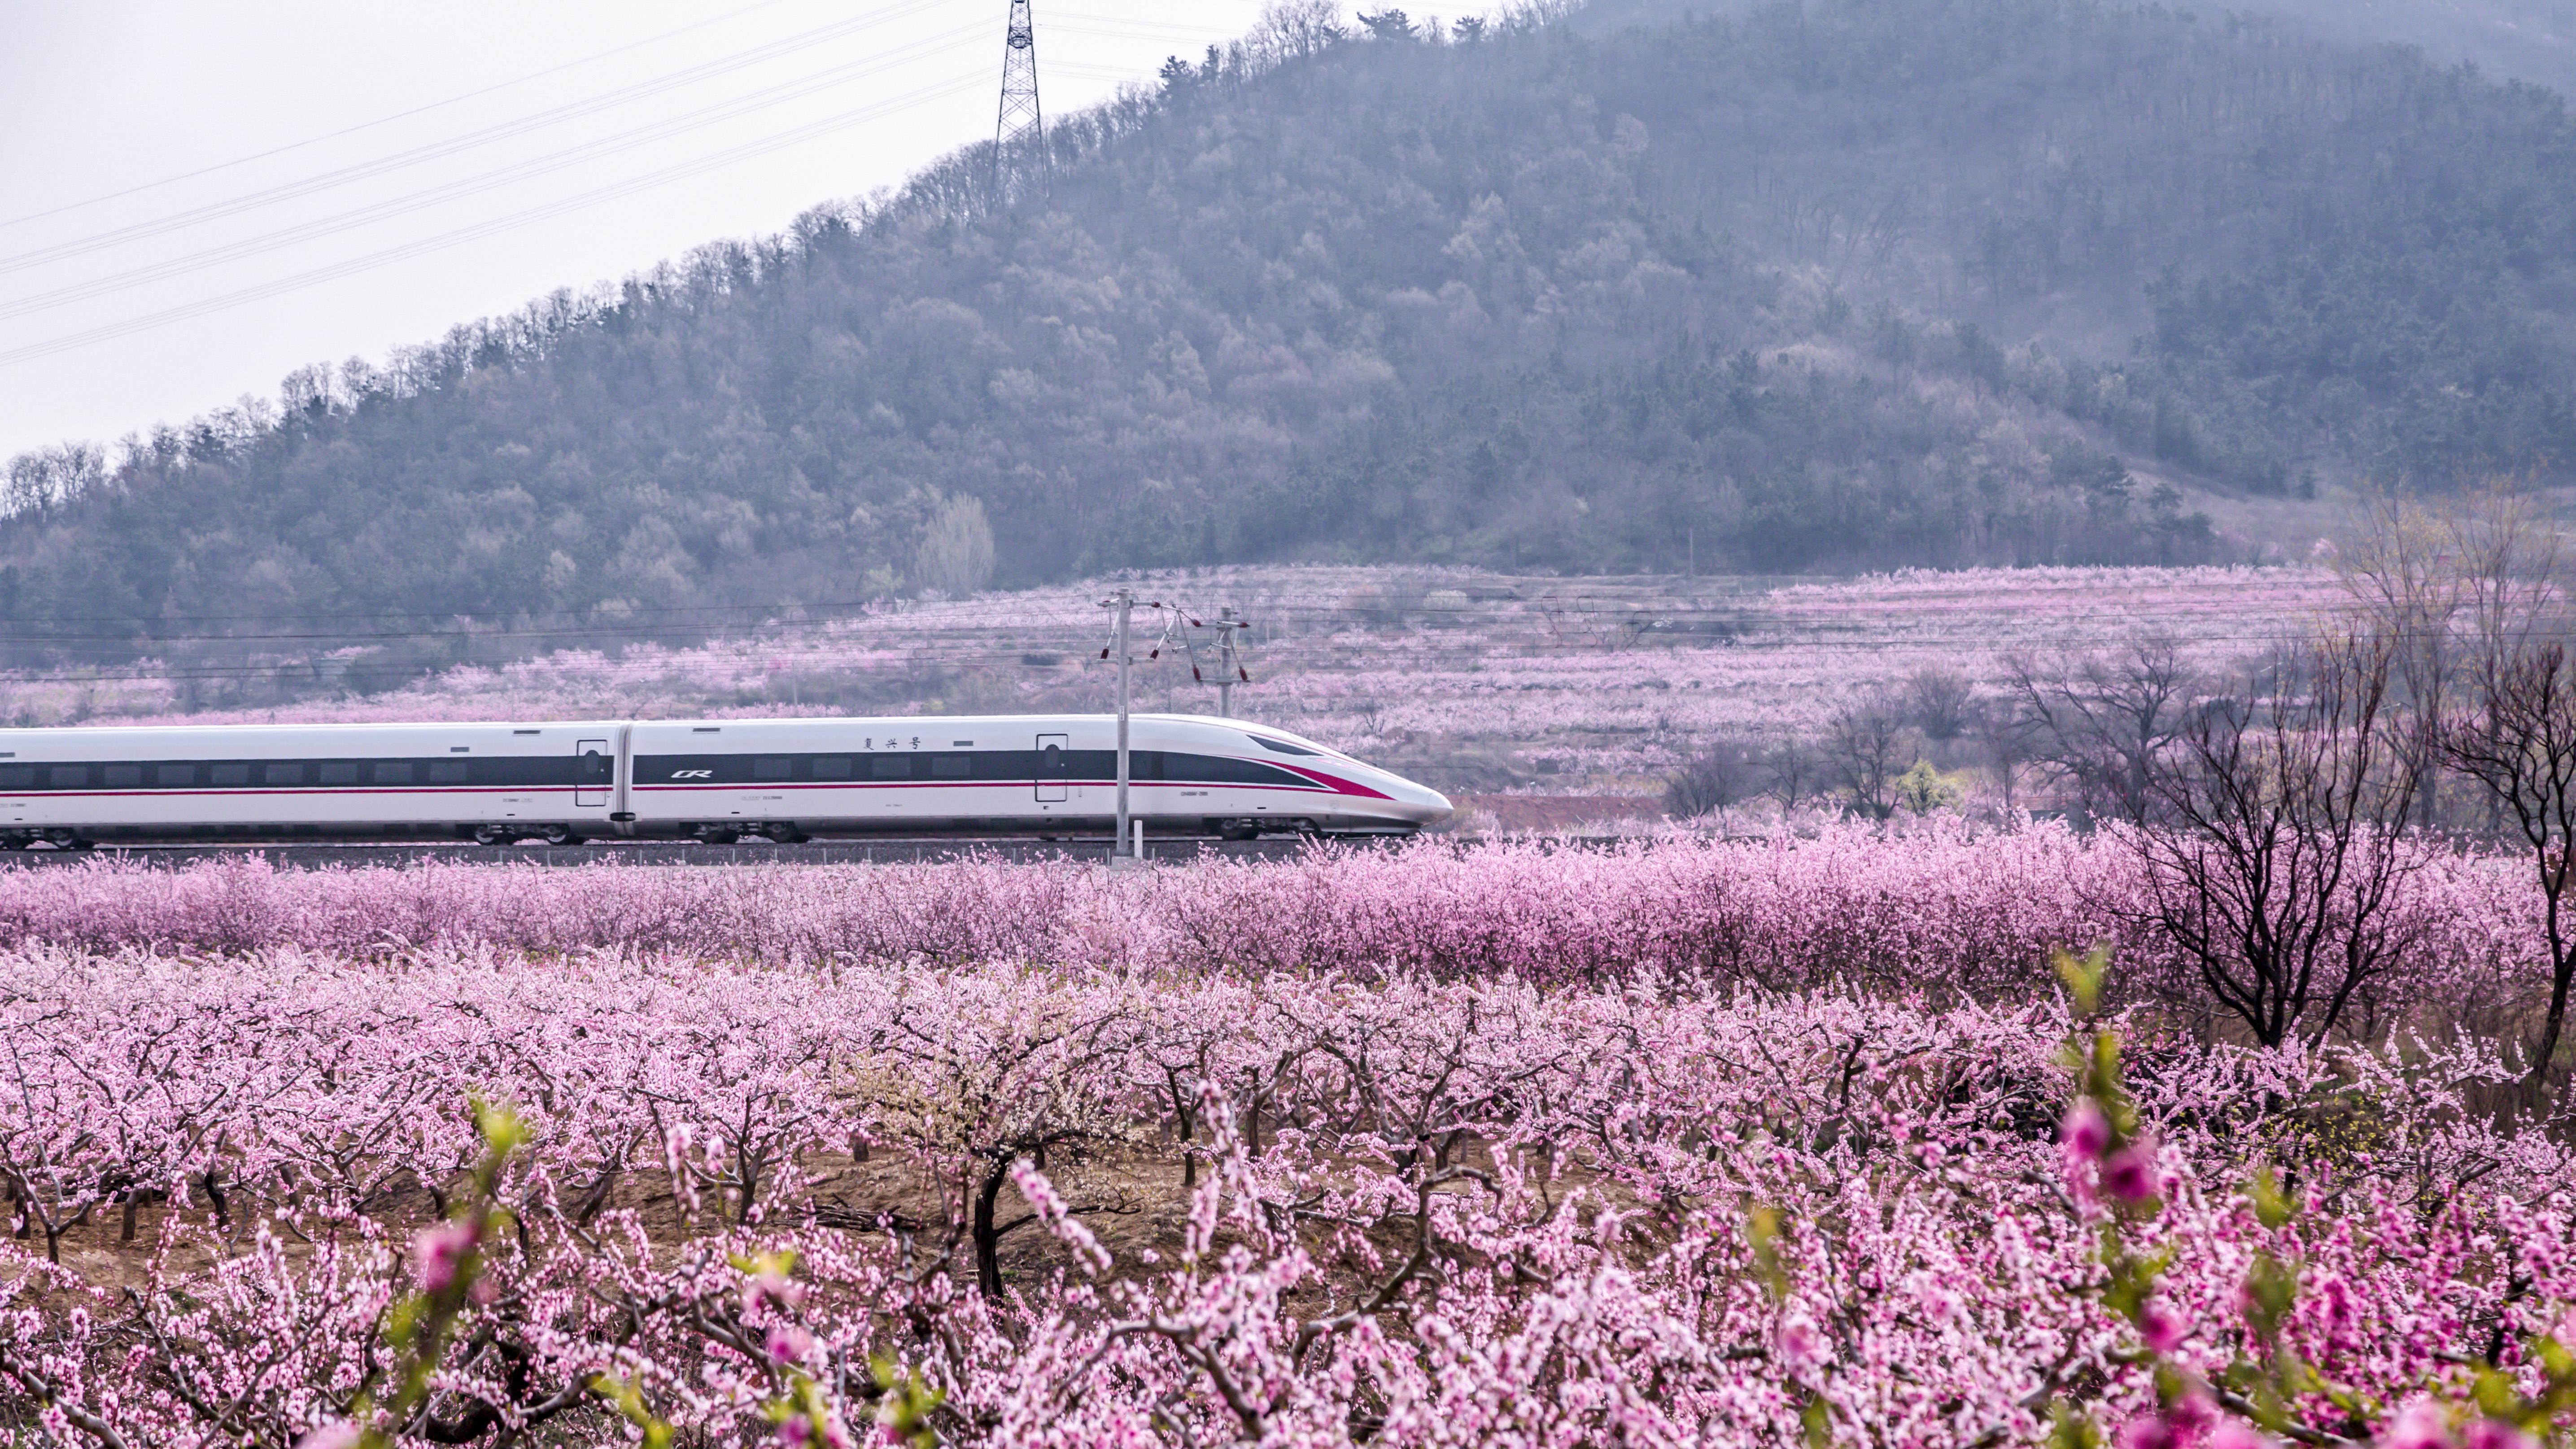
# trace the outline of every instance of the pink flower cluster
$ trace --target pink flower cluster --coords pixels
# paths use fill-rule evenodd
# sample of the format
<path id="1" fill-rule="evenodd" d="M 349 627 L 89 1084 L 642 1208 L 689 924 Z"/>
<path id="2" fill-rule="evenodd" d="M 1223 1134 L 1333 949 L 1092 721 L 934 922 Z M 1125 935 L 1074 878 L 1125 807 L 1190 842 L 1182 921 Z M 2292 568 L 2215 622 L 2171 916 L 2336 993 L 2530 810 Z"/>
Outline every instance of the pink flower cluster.
<path id="1" fill-rule="evenodd" d="M 456 864 L 300 872 L 241 857 L 170 870 L 103 862 L 0 870 L 0 942 L 117 950 L 246 952 L 285 946 L 361 958 L 438 947 L 567 953 L 603 950 L 771 963 L 1015 961 L 1061 967 L 1501 975 L 1537 982 L 1662 978 L 1738 982 L 1780 989 L 1853 981 L 1891 990 L 1981 994 L 2053 989 L 2049 952 L 2106 941 L 2119 952 L 2118 985 L 2134 997 L 2198 1002 L 2197 976 L 2140 918 L 2150 907 L 2135 854 L 2121 841 L 2038 824 L 2003 833 L 1944 824 L 1893 834 L 1856 826 L 1758 841 L 1669 840 L 1612 850 L 1422 843 L 1387 851 L 1317 850 L 1288 863 L 1202 861 L 1103 880 L 1083 863 L 1012 865 L 989 859 L 900 867 L 759 866 L 716 870 L 497 868 Z M 2524 862 L 2439 854 L 2402 887 L 2404 957 L 2356 992 L 2346 1020 L 2365 1036 L 2413 1022 L 2478 1022 L 2508 1014 L 2545 981 L 2539 899 Z"/>
<path id="2" fill-rule="evenodd" d="M 488 938 L 351 954 L 273 943 L 215 957 L 164 942 L 95 949 L 24 942 L 0 955 L 0 1027 L 10 1074 L 0 1160 L 29 1231 L 0 1256 L 0 1411 L 64 1444 L 283 1445 L 354 1422 L 385 1381 L 389 1321 L 471 1272 L 419 1414 L 440 1442 L 622 1444 L 649 1421 L 713 1444 L 851 1441 L 857 1429 L 965 1444 L 2043 1444 L 2075 1421 L 2140 1447 L 2482 1433 L 2479 1396 L 2553 1391 L 2552 1330 L 2576 1302 L 2574 1167 L 2555 1133 L 2473 1109 L 2507 1074 L 2477 1039 L 2409 1039 L 2402 1049 L 2239 1051 L 2136 1017 L 2117 1026 L 2125 1081 L 2116 1100 L 2065 1070 L 2072 1021 L 2052 993 L 1991 1007 L 1846 986 L 1796 989 L 1401 969 L 1193 971 L 1130 963 L 1030 965 L 529 949 Z M 435 1225 L 487 1160 L 470 1101 L 511 1103 L 517 1136 L 479 1240 Z M 2238 1362 L 2300 1366 L 2270 1423 L 2237 1387 Z"/>

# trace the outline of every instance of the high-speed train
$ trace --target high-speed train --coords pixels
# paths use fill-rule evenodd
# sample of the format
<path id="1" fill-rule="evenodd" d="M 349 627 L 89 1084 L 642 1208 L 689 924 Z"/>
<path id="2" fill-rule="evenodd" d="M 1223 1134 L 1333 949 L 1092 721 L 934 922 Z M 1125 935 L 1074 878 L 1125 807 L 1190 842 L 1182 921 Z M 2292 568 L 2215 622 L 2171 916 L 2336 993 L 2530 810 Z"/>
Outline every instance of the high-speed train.
<path id="1" fill-rule="evenodd" d="M 1088 833 L 1110 827 L 1115 811 L 1115 717 L 1037 716 L 0 729 L 0 848 L 78 848 L 104 841 L 324 837 L 445 837 L 489 844 L 535 837 L 558 843 L 609 836 L 732 841 L 749 834 L 775 841 L 871 833 Z M 1153 834 L 1408 833 L 1446 818 L 1451 805 L 1437 792 L 1290 732 L 1239 721 L 1184 715 L 1130 716 L 1131 813 Z"/>

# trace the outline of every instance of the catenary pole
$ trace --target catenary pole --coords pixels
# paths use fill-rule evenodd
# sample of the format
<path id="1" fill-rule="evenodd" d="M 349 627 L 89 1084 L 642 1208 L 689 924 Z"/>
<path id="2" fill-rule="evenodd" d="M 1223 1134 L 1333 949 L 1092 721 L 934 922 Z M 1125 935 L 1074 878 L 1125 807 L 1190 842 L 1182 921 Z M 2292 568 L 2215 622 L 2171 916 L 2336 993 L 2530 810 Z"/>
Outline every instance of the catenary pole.
<path id="1" fill-rule="evenodd" d="M 1115 610 L 1114 645 L 1117 668 L 1116 767 L 1116 841 L 1112 855 L 1126 855 L 1132 850 L 1130 839 L 1130 615 L 1134 601 L 1132 591 L 1122 588 L 1108 601 Z"/>
<path id="2" fill-rule="evenodd" d="M 1234 681 L 1234 650 L 1232 646 L 1232 634 L 1236 612 L 1234 606 L 1226 606 L 1219 615 L 1220 718 L 1231 718 L 1230 696 Z"/>

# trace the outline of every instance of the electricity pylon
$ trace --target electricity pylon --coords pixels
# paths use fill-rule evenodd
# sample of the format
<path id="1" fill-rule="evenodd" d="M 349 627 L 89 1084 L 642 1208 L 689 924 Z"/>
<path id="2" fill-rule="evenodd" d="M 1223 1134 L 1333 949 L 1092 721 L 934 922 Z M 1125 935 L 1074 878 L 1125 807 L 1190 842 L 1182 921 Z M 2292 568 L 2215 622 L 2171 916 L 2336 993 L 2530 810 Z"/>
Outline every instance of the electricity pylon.
<path id="1" fill-rule="evenodd" d="M 1038 87 L 1030 0 L 1011 0 L 997 126 L 994 165 L 994 192 L 1005 203 L 1029 194 L 1044 194 L 1051 179 L 1051 164 L 1045 141 Z"/>

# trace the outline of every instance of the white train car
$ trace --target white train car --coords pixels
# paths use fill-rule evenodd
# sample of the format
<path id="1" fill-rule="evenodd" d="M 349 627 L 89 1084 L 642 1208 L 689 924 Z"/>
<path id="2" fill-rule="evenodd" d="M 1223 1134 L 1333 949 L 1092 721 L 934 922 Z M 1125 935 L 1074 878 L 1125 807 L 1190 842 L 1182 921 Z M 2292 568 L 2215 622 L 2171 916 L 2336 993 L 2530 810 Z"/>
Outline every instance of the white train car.
<path id="1" fill-rule="evenodd" d="M 773 840 L 889 832 L 1067 834 L 1104 830 L 1115 816 L 1115 719 L 1106 715 L 846 719 L 245 726 L 0 730 L 0 846 L 73 848 L 105 841 L 411 837 L 564 841 L 611 836 L 732 841 L 749 834 Z M 1131 716 L 1131 811 L 1150 831 L 1248 838 L 1264 832 L 1408 833 L 1447 817 L 1450 803 L 1437 792 L 1283 730 L 1198 716 Z"/>

